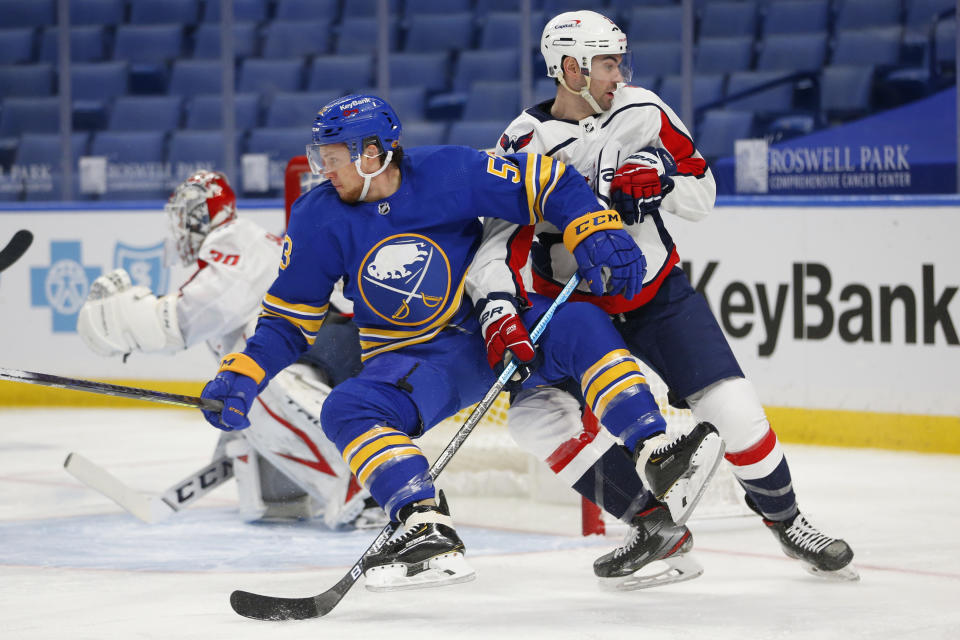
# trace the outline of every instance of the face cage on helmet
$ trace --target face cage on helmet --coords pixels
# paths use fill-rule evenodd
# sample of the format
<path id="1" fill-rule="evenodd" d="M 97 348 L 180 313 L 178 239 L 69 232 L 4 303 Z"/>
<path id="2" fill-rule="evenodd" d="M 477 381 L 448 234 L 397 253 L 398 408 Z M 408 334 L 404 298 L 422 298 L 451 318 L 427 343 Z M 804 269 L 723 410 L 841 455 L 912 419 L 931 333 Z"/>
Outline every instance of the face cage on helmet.
<path id="1" fill-rule="evenodd" d="M 182 266 L 188 266 L 197 260 L 200 247 L 209 232 L 210 221 L 205 196 L 198 201 L 184 198 L 181 191 L 174 195 L 174 202 L 168 202 L 164 208 L 170 226 L 171 234 L 165 245 L 165 261 L 169 267 L 175 262 L 174 256 L 179 257 Z"/>
<path id="2" fill-rule="evenodd" d="M 379 155 L 384 154 L 384 146 L 378 136 L 372 135 L 361 138 L 355 138 L 340 141 L 323 143 L 313 143 L 306 145 L 306 154 L 311 171 L 314 175 L 323 176 L 325 167 L 321 152 L 324 147 L 341 143 L 346 145 L 350 158 L 350 163 L 356 163 L 366 146 L 370 144 L 376 144 L 379 150 Z M 337 169 L 341 167 L 331 167 L 331 170 Z"/>

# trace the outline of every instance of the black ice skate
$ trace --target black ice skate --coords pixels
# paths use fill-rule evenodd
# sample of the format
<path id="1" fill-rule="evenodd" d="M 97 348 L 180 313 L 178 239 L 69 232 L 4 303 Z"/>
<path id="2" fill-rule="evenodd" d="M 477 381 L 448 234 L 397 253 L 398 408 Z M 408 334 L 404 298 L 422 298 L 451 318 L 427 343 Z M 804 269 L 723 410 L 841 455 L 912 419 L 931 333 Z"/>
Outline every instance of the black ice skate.
<path id="1" fill-rule="evenodd" d="M 637 469 L 649 490 L 668 507 L 675 522 L 680 526 L 686 522 L 705 491 L 723 456 L 724 446 L 714 425 L 701 421 L 689 433 L 669 442 L 665 434 L 658 435 L 643 441 L 633 454 Z"/>
<path id="2" fill-rule="evenodd" d="M 456 533 L 441 493 L 440 506 L 410 505 L 401 509 L 400 516 L 404 533 L 398 537 L 386 543 L 381 549 L 366 556 L 363 566 L 367 589 L 373 591 L 388 591 L 439 586 L 469 581 L 475 579 L 475 572 L 467 563 L 464 557 L 464 544 Z"/>
<path id="3" fill-rule="evenodd" d="M 675 524 L 671 519 L 668 510 L 661 504 L 634 515 L 624 545 L 599 558 L 594 563 L 594 570 L 602 587 L 617 590 L 634 590 L 664 585 L 694 579 L 703 573 L 703 568 L 695 559 L 687 555 L 693 545 L 692 535 L 686 526 Z"/>
<path id="4" fill-rule="evenodd" d="M 773 521 L 763 518 L 764 523 L 777 539 L 786 555 L 800 561 L 805 570 L 813 575 L 830 579 L 852 581 L 859 580 L 859 574 L 851 564 L 854 554 L 851 548 L 844 540 L 832 538 L 822 533 L 811 524 L 802 513 L 798 513 L 790 525 L 785 522 Z M 760 510 L 749 497 L 745 496 L 747 504 L 752 510 L 762 516 Z"/>

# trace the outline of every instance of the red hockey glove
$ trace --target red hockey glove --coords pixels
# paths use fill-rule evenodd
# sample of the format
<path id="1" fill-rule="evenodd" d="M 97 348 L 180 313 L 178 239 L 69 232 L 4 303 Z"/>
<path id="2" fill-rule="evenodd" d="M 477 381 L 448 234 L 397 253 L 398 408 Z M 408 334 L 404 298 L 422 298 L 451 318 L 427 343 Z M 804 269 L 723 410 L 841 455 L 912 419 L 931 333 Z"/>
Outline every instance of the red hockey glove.
<path id="1" fill-rule="evenodd" d="M 658 209 L 663 199 L 674 187 L 673 179 L 667 174 L 676 172 L 676 166 L 672 157 L 666 150 L 649 147 L 629 156 L 616 172 L 612 181 L 610 191 L 613 208 L 621 214 L 624 223 L 628 225 L 642 222 L 644 215 Z"/>
<path id="2" fill-rule="evenodd" d="M 536 351 L 528 332 L 519 316 L 515 305 L 510 297 L 500 294 L 493 294 L 489 297 L 481 299 L 476 306 L 486 346 L 488 362 L 491 368 L 499 373 L 511 358 L 516 358 L 518 367 L 511 381 L 518 383 L 529 377 L 535 367 Z"/>

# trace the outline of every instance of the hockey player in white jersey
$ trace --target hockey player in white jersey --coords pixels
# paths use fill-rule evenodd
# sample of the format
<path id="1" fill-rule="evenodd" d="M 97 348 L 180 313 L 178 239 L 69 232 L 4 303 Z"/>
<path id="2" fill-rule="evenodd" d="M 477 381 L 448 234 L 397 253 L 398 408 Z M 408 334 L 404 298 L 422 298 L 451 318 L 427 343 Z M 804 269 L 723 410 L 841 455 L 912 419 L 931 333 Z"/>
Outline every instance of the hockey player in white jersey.
<path id="1" fill-rule="evenodd" d="M 215 358 L 242 348 L 256 323 L 261 299 L 276 274 L 281 241 L 251 221 L 237 217 L 235 195 L 224 174 L 200 170 L 178 186 L 164 209 L 169 220 L 168 256 L 197 269 L 177 292 L 157 298 L 147 287 L 132 285 L 129 274 L 121 268 L 96 279 L 77 319 L 80 336 L 93 351 L 104 356 L 126 355 L 134 351 L 172 353 L 205 342 Z M 385 523 L 385 515 L 358 484 L 337 451 L 318 426 L 321 406 L 330 390 L 328 373 L 300 362 L 283 371 L 262 394 L 250 417 L 254 427 L 241 433 L 224 433 L 213 458 L 225 453 L 231 458 L 238 486 L 241 515 L 246 520 L 322 517 L 328 526 L 363 525 L 370 519 Z M 341 309 L 350 304 L 340 296 Z"/>
<path id="2" fill-rule="evenodd" d="M 745 492 L 748 505 L 761 516 L 788 556 L 799 559 L 811 574 L 853 580 L 858 576 L 850 564 L 854 554 L 847 543 L 821 533 L 799 512 L 786 460 L 752 385 L 746 380 L 704 298 L 694 291 L 679 265 L 679 256 L 661 215 L 667 213 L 696 222 L 712 212 L 716 182 L 682 121 L 653 91 L 628 85 L 631 69 L 626 35 L 609 18 L 588 10 L 557 14 L 544 28 L 540 45 L 549 76 L 557 81 L 556 97 L 524 111 L 508 125 L 495 150 L 501 155 L 527 151 L 552 156 L 580 170 L 604 205 L 616 209 L 646 258 L 647 269 L 641 292 L 632 298 L 617 296 L 598 297 L 583 289 L 570 299 L 589 300 L 607 311 L 633 353 L 659 373 L 674 394 L 692 410 L 697 419 L 715 425 L 726 444 L 726 457 Z M 640 486 L 640 479 L 615 442 L 602 430 L 581 429 L 579 403 L 559 389 L 545 388 L 522 393 L 509 409 L 509 427 L 519 444 L 550 464 L 553 470 L 582 494 L 633 525 L 625 546 L 595 562 L 595 571 L 600 577 L 622 578 L 659 556 L 664 536 L 678 541 L 689 531 L 664 512 Z M 506 270 L 514 270 L 514 283 L 553 296 L 576 266 L 557 229 L 546 223 L 538 223 L 534 234 L 499 220 L 488 220 L 484 234 L 503 237 L 504 243 L 488 242 L 486 248 L 504 247 L 503 253 L 477 256 L 473 280 L 503 278 Z M 606 480 L 614 476 L 619 487 L 636 486 L 638 493 L 625 497 L 614 494 Z M 529 264 L 521 271 L 516 259 L 535 238 Z"/>

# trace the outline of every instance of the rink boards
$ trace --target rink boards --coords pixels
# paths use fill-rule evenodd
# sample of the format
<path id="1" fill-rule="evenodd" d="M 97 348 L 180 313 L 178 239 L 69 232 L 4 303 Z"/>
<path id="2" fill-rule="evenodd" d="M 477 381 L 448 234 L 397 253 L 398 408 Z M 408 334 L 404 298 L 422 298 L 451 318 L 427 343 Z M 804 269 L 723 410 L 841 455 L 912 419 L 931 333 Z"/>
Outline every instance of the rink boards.
<path id="1" fill-rule="evenodd" d="M 960 453 L 960 396 L 955 391 L 956 371 L 960 370 L 960 257 L 955 246 L 960 234 L 960 199 L 948 198 L 879 199 L 727 199 L 708 218 L 694 225 L 669 215 L 666 221 L 692 283 L 705 295 L 749 378 L 754 382 L 780 436 L 787 441 Z M 197 393 L 203 380 L 212 374 L 215 361 L 203 346 L 172 356 L 134 354 L 126 361 L 100 358 L 87 350 L 76 333 L 76 315 L 92 280 L 121 265 L 139 282 L 162 294 L 171 291 L 190 274 L 188 269 L 164 267 L 162 255 L 166 221 L 156 204 L 112 209 L 102 204 L 28 209 L 6 205 L 0 211 L 0 244 L 20 228 L 30 229 L 36 238 L 28 253 L 0 276 L 0 307 L 5 311 L 0 339 L 0 366 L 78 377 L 120 381 L 185 393 Z M 102 404 L 122 401 L 0 382 L 0 405 Z M 241 211 L 275 234 L 282 230 L 283 213 L 278 203 L 241 203 Z"/>

